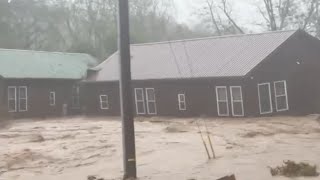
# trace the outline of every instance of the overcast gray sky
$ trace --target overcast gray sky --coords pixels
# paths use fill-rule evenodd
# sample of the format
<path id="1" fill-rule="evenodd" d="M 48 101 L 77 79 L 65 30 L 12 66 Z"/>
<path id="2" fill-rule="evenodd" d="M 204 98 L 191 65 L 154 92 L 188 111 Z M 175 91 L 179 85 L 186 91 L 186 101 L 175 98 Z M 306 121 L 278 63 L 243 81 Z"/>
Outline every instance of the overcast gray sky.
<path id="1" fill-rule="evenodd" d="M 233 8 L 233 16 L 237 21 L 240 25 L 244 25 L 248 28 L 248 24 L 252 24 L 261 23 L 262 19 L 258 14 L 256 4 L 257 6 L 257 0 L 229 0 L 229 3 L 231 3 Z M 193 14 L 201 7 L 201 6 L 204 2 L 204 0 L 174 0 L 174 1 L 176 5 L 176 16 L 178 21 L 192 25 L 196 23 L 197 19 L 196 15 Z M 257 27 L 249 27 L 254 30 Z"/>

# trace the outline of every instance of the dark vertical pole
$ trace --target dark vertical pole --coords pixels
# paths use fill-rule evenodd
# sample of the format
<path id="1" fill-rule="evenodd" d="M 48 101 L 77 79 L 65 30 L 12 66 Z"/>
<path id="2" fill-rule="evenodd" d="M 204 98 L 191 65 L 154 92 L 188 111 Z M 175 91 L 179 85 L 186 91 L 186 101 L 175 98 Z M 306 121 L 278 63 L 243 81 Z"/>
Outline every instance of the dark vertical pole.
<path id="1" fill-rule="evenodd" d="M 123 149 L 124 171 L 124 179 L 131 178 L 136 178 L 136 167 L 135 144 L 134 119 L 133 114 L 132 92 L 131 83 L 131 75 L 130 52 L 130 48 L 129 25 L 129 13 L 128 0 L 118 0 L 119 4 L 118 9 L 118 35 L 119 39 L 118 46 L 119 44 L 120 64 L 120 92 L 121 108 L 122 122 L 123 144 Z"/>

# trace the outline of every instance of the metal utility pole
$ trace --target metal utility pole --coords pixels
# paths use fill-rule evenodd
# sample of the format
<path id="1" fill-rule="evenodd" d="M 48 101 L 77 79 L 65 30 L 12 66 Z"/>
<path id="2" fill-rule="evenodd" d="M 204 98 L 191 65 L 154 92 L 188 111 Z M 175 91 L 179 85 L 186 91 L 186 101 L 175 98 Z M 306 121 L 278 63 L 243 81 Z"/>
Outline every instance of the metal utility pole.
<path id="1" fill-rule="evenodd" d="M 132 99 L 131 76 L 130 50 L 129 24 L 129 9 L 128 0 L 118 0 L 118 40 L 119 52 L 120 62 L 119 60 L 120 68 L 120 92 L 121 110 L 122 122 L 123 144 L 123 150 L 124 172 L 124 179 L 132 178 L 136 178 L 136 165 L 135 142 L 134 122 L 133 105 Z"/>

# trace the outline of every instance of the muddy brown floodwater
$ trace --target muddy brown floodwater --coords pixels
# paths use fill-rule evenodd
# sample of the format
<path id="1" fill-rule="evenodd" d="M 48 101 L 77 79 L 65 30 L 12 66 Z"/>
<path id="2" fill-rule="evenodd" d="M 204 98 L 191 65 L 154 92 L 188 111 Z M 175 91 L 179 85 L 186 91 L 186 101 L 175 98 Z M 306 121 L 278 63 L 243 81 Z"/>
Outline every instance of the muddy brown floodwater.
<path id="1" fill-rule="evenodd" d="M 141 180 L 186 180 L 190 179 L 203 180 L 213 180 L 234 173 L 238 180 L 287 180 L 291 178 L 281 177 L 272 177 L 268 168 L 281 165 L 284 160 L 291 160 L 310 163 L 320 167 L 320 124 L 316 116 L 307 116 L 305 117 L 282 117 L 239 119 L 222 119 L 206 118 L 198 119 L 194 118 L 186 119 L 164 118 L 136 118 L 136 140 L 138 175 Z M 122 179 L 122 156 L 121 123 L 118 118 L 107 117 L 103 118 L 76 117 L 65 119 L 29 120 L 15 120 L 8 123 L 3 123 L 0 132 L 0 180 L 86 180 L 88 175 L 95 175 L 107 179 Z M 196 119 L 204 132 L 203 120 L 205 120 L 212 135 L 212 139 L 217 159 L 208 161 L 207 156 L 196 125 Z M 319 180 L 320 177 L 306 178 L 301 177 L 294 180 Z"/>

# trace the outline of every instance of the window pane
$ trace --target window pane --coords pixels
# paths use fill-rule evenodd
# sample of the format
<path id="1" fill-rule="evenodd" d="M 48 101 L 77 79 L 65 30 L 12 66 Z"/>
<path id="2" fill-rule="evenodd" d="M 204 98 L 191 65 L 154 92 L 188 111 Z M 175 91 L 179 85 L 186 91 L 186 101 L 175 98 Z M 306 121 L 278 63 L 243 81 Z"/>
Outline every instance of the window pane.
<path id="1" fill-rule="evenodd" d="M 154 89 L 146 89 L 147 95 L 148 102 L 149 101 L 155 101 L 155 94 Z"/>
<path id="2" fill-rule="evenodd" d="M 148 105 L 148 113 L 151 114 L 156 114 L 156 104 L 153 102 L 149 102 Z"/>
<path id="3" fill-rule="evenodd" d="M 137 114 L 145 114 L 144 103 L 145 102 L 137 102 L 137 108 L 136 106 L 137 110 Z"/>
<path id="4" fill-rule="evenodd" d="M 184 102 L 185 100 L 185 95 L 183 94 L 179 94 L 179 100 L 180 102 Z"/>
<path id="5" fill-rule="evenodd" d="M 238 116 L 242 116 L 243 114 L 242 102 L 233 102 L 233 111 L 234 115 Z"/>
<path id="6" fill-rule="evenodd" d="M 55 92 L 50 92 L 49 101 L 50 105 L 55 105 Z"/>
<path id="7" fill-rule="evenodd" d="M 105 101 L 102 102 L 103 107 L 108 107 L 108 103 Z"/>
<path id="8" fill-rule="evenodd" d="M 73 86 L 73 90 L 72 88 L 73 94 L 79 94 L 80 93 L 80 89 L 79 86 Z"/>
<path id="9" fill-rule="evenodd" d="M 26 98 L 27 94 L 26 93 L 26 88 L 24 87 L 20 87 L 19 90 L 19 98 L 24 98 L 22 99 Z"/>
<path id="10" fill-rule="evenodd" d="M 232 92 L 232 97 L 233 101 L 241 101 L 242 99 L 241 92 L 241 88 L 237 87 L 233 87 L 231 88 Z"/>
<path id="11" fill-rule="evenodd" d="M 26 111 L 27 109 L 27 100 L 25 99 L 20 99 L 19 102 L 19 110 L 22 111 Z"/>
<path id="12" fill-rule="evenodd" d="M 259 89 L 260 101 L 260 108 L 262 109 L 260 109 L 262 113 L 269 112 L 271 111 L 271 104 L 270 100 L 269 85 L 267 84 L 263 85 L 259 85 Z"/>
<path id="13" fill-rule="evenodd" d="M 15 99 L 16 97 L 15 88 L 8 88 L 8 99 Z"/>
<path id="14" fill-rule="evenodd" d="M 100 95 L 100 108 L 103 109 L 108 109 L 109 107 L 108 100 L 108 96 L 106 95 Z"/>
<path id="15" fill-rule="evenodd" d="M 143 94 L 143 90 L 141 89 L 136 89 L 135 94 L 136 94 L 136 98 L 139 102 L 140 101 L 144 100 Z"/>
<path id="16" fill-rule="evenodd" d="M 186 105 L 185 102 L 181 102 L 180 101 L 179 106 L 181 110 L 185 110 L 186 109 Z"/>
<path id="17" fill-rule="evenodd" d="M 8 103 L 8 110 L 11 112 L 15 112 L 16 110 L 16 101 L 14 100 L 9 100 Z"/>
<path id="18" fill-rule="evenodd" d="M 228 111 L 228 106 L 227 102 L 220 102 L 218 103 L 219 107 L 218 110 L 219 108 L 219 115 L 228 115 L 229 114 Z"/>
<path id="19" fill-rule="evenodd" d="M 146 99 L 148 104 L 146 105 L 148 105 L 147 108 L 148 108 L 147 111 L 149 114 L 156 114 L 156 108 L 155 97 L 155 93 L 154 89 L 146 89 L 146 95 L 147 99 Z"/>
<path id="20" fill-rule="evenodd" d="M 275 85 L 275 92 L 276 96 L 283 95 L 285 95 L 285 82 L 276 82 Z"/>
<path id="21" fill-rule="evenodd" d="M 107 96 L 103 95 L 100 96 L 100 101 L 105 102 L 107 101 Z"/>
<path id="22" fill-rule="evenodd" d="M 217 88 L 217 91 L 218 95 L 217 96 L 219 101 L 226 101 L 227 99 L 227 93 L 226 88 Z"/>
<path id="23" fill-rule="evenodd" d="M 287 108 L 287 100 L 286 96 L 281 96 L 276 98 L 277 108 L 279 110 L 286 110 Z"/>
<path id="24" fill-rule="evenodd" d="M 73 86 L 72 91 L 72 107 L 75 108 L 80 108 L 80 87 L 78 85 L 74 85 L 76 86 Z"/>
<path id="25" fill-rule="evenodd" d="M 104 109 L 108 109 L 108 102 L 103 101 L 105 102 L 101 102 L 101 108 Z"/>

